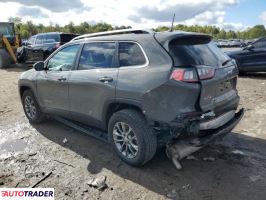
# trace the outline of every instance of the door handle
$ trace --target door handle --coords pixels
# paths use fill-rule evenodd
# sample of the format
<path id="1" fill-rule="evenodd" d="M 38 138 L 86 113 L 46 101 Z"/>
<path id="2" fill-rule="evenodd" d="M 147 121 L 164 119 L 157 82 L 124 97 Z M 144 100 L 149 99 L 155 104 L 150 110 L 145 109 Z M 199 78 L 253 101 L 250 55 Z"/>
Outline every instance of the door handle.
<path id="1" fill-rule="evenodd" d="M 66 81 L 67 80 L 66 77 L 62 77 L 58 78 L 58 81 Z"/>
<path id="2" fill-rule="evenodd" d="M 106 77 L 99 78 L 99 81 L 106 83 L 114 81 L 113 80 L 113 78 L 112 77 L 108 77 L 104 76 Z"/>

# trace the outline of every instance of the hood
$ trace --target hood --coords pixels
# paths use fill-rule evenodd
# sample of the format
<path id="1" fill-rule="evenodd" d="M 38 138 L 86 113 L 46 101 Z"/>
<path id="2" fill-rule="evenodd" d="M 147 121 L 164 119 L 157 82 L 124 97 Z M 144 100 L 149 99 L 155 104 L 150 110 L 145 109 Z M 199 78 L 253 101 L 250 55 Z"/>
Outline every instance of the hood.
<path id="1" fill-rule="evenodd" d="M 228 56 L 232 57 L 230 56 L 234 56 L 242 54 L 245 50 L 241 50 L 243 49 L 234 51 L 225 52 Z"/>

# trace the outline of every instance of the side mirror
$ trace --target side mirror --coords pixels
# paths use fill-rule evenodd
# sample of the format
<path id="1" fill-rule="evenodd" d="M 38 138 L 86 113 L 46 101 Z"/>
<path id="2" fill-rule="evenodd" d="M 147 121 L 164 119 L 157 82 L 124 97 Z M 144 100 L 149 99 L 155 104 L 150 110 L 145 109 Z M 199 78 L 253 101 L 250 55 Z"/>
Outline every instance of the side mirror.
<path id="1" fill-rule="evenodd" d="M 42 71 L 46 68 L 43 66 L 45 66 L 43 61 L 42 61 L 35 63 L 33 66 L 33 68 L 37 71 Z"/>

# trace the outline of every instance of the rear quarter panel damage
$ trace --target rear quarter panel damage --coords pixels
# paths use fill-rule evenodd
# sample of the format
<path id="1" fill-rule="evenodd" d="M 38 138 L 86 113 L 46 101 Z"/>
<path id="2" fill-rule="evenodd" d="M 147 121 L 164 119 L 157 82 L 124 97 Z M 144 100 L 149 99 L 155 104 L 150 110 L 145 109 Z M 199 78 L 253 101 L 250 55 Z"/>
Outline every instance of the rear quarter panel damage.
<path id="1" fill-rule="evenodd" d="M 167 123 L 172 121 L 176 118 L 178 114 L 195 111 L 196 109 L 195 107 L 199 97 L 200 93 L 200 84 L 178 82 L 173 80 L 169 80 L 155 89 L 148 91 L 143 95 L 143 109 L 146 116 L 150 119 L 155 121 Z"/>

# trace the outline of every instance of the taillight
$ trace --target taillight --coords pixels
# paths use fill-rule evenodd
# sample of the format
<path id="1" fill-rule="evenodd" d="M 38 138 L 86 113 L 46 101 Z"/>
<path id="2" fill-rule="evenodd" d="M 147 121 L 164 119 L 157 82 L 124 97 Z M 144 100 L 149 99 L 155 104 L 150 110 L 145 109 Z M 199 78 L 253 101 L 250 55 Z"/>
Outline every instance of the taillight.
<path id="1" fill-rule="evenodd" d="M 215 69 L 210 67 L 197 67 L 197 71 L 199 76 L 199 79 L 204 80 L 213 78 L 215 73 Z"/>
<path id="2" fill-rule="evenodd" d="M 171 74 L 170 79 L 173 79 L 177 81 L 190 82 L 197 82 L 198 80 L 196 72 L 193 68 L 181 69 L 182 68 L 178 69 L 174 69 Z"/>
<path id="3" fill-rule="evenodd" d="M 215 71 L 215 69 L 210 67 L 204 67 L 198 66 L 194 68 L 177 68 L 173 70 L 171 75 L 169 79 L 173 79 L 177 81 L 190 82 L 198 82 L 199 79 L 202 80 L 210 79 L 214 77 Z"/>

